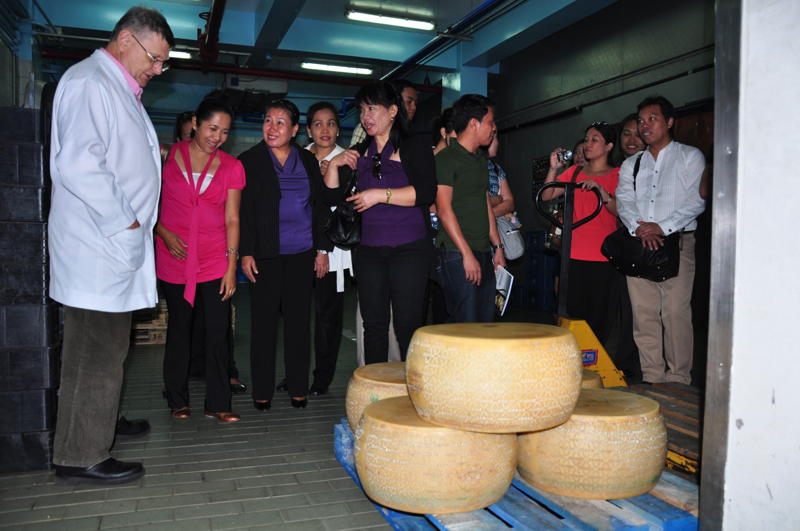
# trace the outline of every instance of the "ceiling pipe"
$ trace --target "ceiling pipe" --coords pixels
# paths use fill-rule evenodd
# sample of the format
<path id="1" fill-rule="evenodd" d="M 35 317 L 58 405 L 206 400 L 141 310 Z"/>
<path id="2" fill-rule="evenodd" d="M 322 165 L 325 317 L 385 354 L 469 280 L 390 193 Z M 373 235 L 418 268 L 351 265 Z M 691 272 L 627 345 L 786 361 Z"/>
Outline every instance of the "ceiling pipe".
<path id="1" fill-rule="evenodd" d="M 362 86 L 370 81 L 369 79 L 318 75 L 287 71 L 256 69 L 230 65 L 204 65 L 202 62 L 170 59 L 171 70 L 184 70 L 233 74 L 245 76 L 300 80 L 321 83 Z M 91 51 L 82 52 L 66 51 L 44 48 L 39 51 L 42 58 L 73 60 L 78 61 L 90 56 Z M 441 87 L 435 86 L 419 86 L 418 92 L 441 93 Z"/>
<path id="2" fill-rule="evenodd" d="M 219 33 L 225 9 L 226 0 L 213 0 L 210 12 L 201 14 L 201 18 L 206 19 L 205 33 L 198 28 L 197 32 L 198 36 L 198 44 L 200 55 L 204 64 L 207 66 L 214 64 L 217 59 L 219 51 Z"/>
<path id="3" fill-rule="evenodd" d="M 419 61 L 445 45 L 450 45 L 453 41 L 451 35 L 456 39 L 462 40 L 464 36 L 460 33 L 493 11 L 508 0 L 485 0 L 484 2 L 457 22 L 449 27 L 445 31 L 440 33 L 419 50 L 413 54 L 385 75 L 380 78 L 383 80 L 387 80 L 395 78 L 400 78 L 416 66 Z"/>

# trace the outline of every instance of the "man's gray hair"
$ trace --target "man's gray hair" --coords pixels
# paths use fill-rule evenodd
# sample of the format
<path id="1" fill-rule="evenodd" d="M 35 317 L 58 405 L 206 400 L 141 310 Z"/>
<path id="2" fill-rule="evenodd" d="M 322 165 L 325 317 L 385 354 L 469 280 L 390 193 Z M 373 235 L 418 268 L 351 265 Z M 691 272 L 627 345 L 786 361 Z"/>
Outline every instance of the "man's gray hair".
<path id="1" fill-rule="evenodd" d="M 164 16 L 157 10 L 141 6 L 134 6 L 127 11 L 117 23 L 112 32 L 110 39 L 113 42 L 122 30 L 127 29 L 135 33 L 157 33 L 164 39 L 171 48 L 175 46 L 175 40 L 171 29 Z"/>

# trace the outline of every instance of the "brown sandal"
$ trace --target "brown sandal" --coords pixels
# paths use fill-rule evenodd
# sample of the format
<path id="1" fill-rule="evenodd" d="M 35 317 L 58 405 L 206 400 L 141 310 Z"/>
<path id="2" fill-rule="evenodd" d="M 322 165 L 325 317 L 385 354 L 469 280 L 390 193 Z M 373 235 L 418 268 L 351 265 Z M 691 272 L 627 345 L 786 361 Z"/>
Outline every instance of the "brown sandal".
<path id="1" fill-rule="evenodd" d="M 240 415 L 232 412 L 210 412 L 206 411 L 204 416 L 211 418 L 215 418 L 223 422 L 227 423 L 236 422 L 241 419 Z"/>
<path id="2" fill-rule="evenodd" d="M 173 410 L 172 409 L 170 413 L 173 418 L 180 419 L 185 419 L 190 417 L 191 413 L 189 407 L 182 407 Z"/>

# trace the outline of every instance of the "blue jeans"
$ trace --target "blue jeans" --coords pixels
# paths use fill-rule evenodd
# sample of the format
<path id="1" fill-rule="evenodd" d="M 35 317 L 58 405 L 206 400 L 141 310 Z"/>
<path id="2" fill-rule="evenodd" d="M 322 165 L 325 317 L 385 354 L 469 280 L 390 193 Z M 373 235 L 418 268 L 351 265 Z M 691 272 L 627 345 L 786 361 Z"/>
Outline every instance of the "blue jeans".
<path id="1" fill-rule="evenodd" d="M 491 252 L 473 252 L 481 267 L 481 282 L 477 286 L 468 282 L 463 266 L 463 257 L 459 250 L 440 247 L 438 251 L 437 264 L 437 275 L 443 291 L 449 315 L 448 322 L 454 323 L 463 322 L 493 322 L 495 317 L 495 294 L 496 290 L 494 269 Z"/>

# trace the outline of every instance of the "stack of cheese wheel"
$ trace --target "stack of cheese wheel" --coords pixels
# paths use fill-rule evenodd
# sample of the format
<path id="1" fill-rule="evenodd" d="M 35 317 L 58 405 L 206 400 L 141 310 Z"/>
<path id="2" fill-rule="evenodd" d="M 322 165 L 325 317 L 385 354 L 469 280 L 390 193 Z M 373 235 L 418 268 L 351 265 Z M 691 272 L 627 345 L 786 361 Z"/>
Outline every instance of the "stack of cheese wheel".
<path id="1" fill-rule="evenodd" d="M 416 513 L 452 513 L 470 511 L 488 506 L 502 498 L 513 479 L 517 456 L 516 434 L 479 433 L 457 430 L 428 423 L 418 416 L 408 396 L 384 399 L 366 408 L 356 431 L 355 458 L 358 474 L 365 491 L 374 501 L 391 508 Z"/>
<path id="2" fill-rule="evenodd" d="M 567 421 L 578 399 L 582 377 L 582 360 L 573 334 L 564 328 L 530 323 L 460 323 L 422 327 L 415 332 L 410 345 L 406 365 L 406 378 L 409 395 L 419 415 L 429 422 L 458 429 L 491 433 L 509 433 L 547 429 Z"/>
<path id="3" fill-rule="evenodd" d="M 405 362 L 389 362 L 365 365 L 356 369 L 353 374 L 348 385 L 346 396 L 346 410 L 348 421 L 352 430 L 355 430 L 365 408 L 370 404 L 386 398 L 400 396 L 407 396 L 405 376 Z"/>
<path id="4" fill-rule="evenodd" d="M 588 388 L 604 388 L 601 375 L 596 372 L 589 369 L 583 368 L 581 388 L 585 389 Z"/>
<path id="5" fill-rule="evenodd" d="M 519 471 L 523 479 L 542 490 L 568 496 L 597 499 L 610 499 L 636 496 L 647 492 L 655 486 L 663 469 L 667 442 L 666 430 L 658 403 L 651 399 L 630 393 L 605 389 L 583 389 L 574 412 L 567 422 L 553 429 L 519 435 Z"/>

